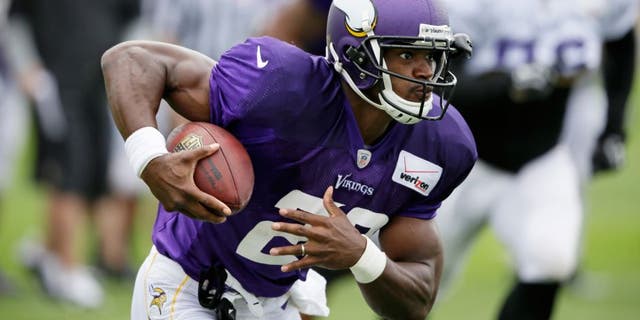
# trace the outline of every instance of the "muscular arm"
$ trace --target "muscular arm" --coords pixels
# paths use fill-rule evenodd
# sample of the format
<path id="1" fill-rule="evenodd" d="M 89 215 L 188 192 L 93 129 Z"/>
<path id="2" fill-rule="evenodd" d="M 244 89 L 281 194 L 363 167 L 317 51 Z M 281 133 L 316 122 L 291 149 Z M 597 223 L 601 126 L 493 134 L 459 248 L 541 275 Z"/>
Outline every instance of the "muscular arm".
<path id="1" fill-rule="evenodd" d="M 609 107 L 607 115 L 607 125 L 605 131 L 616 133 L 623 135 L 624 131 L 624 117 L 625 109 L 631 90 L 635 68 L 635 61 L 636 45 L 635 43 L 636 35 L 633 28 L 625 36 L 618 40 L 605 43 L 605 60 L 604 64 L 605 84 Z"/>
<path id="2" fill-rule="evenodd" d="M 185 48 L 160 42 L 140 41 L 130 41 L 118 45 L 108 50 L 102 57 L 102 66 L 107 95 L 114 120 L 123 137 L 127 138 L 135 131 L 144 127 L 157 127 L 156 118 L 160 100 L 164 98 L 179 114 L 192 121 L 209 121 L 209 74 L 215 62 L 205 56 Z M 217 223 L 224 222 L 231 211 L 224 203 L 197 188 L 194 182 L 193 176 L 196 164 L 199 160 L 217 151 L 219 146 L 213 145 L 193 150 L 161 155 L 150 160 L 141 173 L 141 177 L 149 187 L 151 191 L 167 210 L 178 211 L 193 218 Z"/>
<path id="3" fill-rule="evenodd" d="M 102 57 L 102 66 L 107 94 L 112 113 L 117 126 L 124 138 L 128 137 L 134 130 L 147 126 L 157 127 L 155 117 L 162 97 L 181 115 L 192 121 L 209 121 L 209 75 L 215 61 L 194 51 L 181 47 L 160 42 L 140 41 L 130 41 L 118 45 L 108 50 Z"/>
<path id="4" fill-rule="evenodd" d="M 624 163 L 624 143 L 626 136 L 624 122 L 628 98 L 631 91 L 636 65 L 635 61 L 636 51 L 636 30 L 632 29 L 620 39 L 606 42 L 604 46 L 603 69 L 608 105 L 606 121 L 606 125 L 599 137 L 592 158 L 593 173 L 617 169 Z"/>
<path id="5" fill-rule="evenodd" d="M 359 284 L 360 289 L 370 307 L 378 314 L 387 319 L 424 319 L 431 309 L 435 300 L 441 275 L 443 260 L 441 244 L 435 223 L 431 220 L 424 220 L 396 216 L 380 234 L 381 249 L 386 253 L 389 259 L 382 275 L 372 283 L 366 284 Z"/>

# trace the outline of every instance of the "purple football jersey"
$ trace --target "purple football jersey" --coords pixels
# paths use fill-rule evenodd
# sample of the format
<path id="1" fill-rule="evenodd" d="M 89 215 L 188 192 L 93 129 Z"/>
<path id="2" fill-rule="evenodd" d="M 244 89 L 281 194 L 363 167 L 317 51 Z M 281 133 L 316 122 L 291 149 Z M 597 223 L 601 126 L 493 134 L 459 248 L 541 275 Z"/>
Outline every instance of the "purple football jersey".
<path id="1" fill-rule="evenodd" d="M 279 267 L 296 259 L 292 256 L 270 256 L 269 248 L 303 242 L 305 238 L 272 230 L 272 223 L 278 221 L 292 222 L 278 215 L 278 208 L 299 208 L 316 214 L 327 215 L 322 203 L 322 196 L 328 186 L 334 186 L 334 200 L 362 234 L 372 235 L 396 215 L 431 220 L 443 200 L 466 177 L 477 157 L 473 138 L 466 123 L 452 106 L 441 121 L 423 121 L 413 126 L 394 123 L 383 138 L 372 146 L 365 146 L 350 106 L 341 88 L 341 78 L 324 58 L 311 55 L 291 45 L 269 37 L 249 39 L 225 53 L 212 71 L 210 82 L 211 122 L 225 127 L 243 143 L 252 159 L 255 173 L 255 185 L 252 198 L 245 209 L 222 224 L 211 224 L 160 208 L 153 232 L 153 241 L 160 252 L 178 262 L 189 276 L 198 280 L 200 270 L 214 264 L 222 264 L 250 292 L 258 296 L 271 297 L 283 295 L 298 278 L 304 279 L 306 271 L 282 272 Z"/>

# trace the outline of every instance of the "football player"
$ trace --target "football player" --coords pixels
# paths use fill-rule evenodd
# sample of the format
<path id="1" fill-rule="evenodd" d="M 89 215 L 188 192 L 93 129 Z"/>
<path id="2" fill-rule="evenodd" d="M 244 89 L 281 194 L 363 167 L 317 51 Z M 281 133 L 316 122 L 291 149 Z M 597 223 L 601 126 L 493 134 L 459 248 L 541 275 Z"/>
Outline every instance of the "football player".
<path id="1" fill-rule="evenodd" d="M 7 57 L 7 29 L 6 24 L 8 9 L 11 1 L 5 0 L 0 0 L 0 97 L 0 111 L 3 115 L 0 119 L 0 207 L 4 198 L 5 192 L 10 186 L 12 179 L 12 174 L 17 156 L 27 134 L 25 127 L 27 120 L 27 115 L 21 104 L 19 92 L 11 74 L 9 59 Z M 0 267 L 0 297 L 15 294 L 16 290 L 12 282 L 4 273 Z"/>
<path id="2" fill-rule="evenodd" d="M 550 319 L 558 289 L 573 276 L 578 265 L 583 218 L 583 187 L 591 173 L 592 156 L 598 141 L 603 142 L 623 132 L 620 109 L 625 105 L 634 69 L 633 29 L 638 11 L 636 0 L 567 2 L 563 1 L 478 1 L 471 3 L 465 1 L 449 0 L 452 24 L 459 31 L 469 33 L 474 40 L 474 58 L 454 68 L 462 77 L 454 101 L 469 124 L 478 144 L 479 160 L 467 180 L 442 206 L 439 222 L 446 256 L 443 286 L 447 287 L 469 246 L 484 225 L 490 225 L 513 258 L 517 278 L 499 314 L 500 319 Z M 616 67 L 617 92 L 611 95 L 609 124 L 603 132 L 607 101 L 599 81 L 603 56 L 608 58 L 606 67 Z M 604 165 L 615 166 L 615 160 Z M 610 156 L 615 156 L 615 151 L 608 151 Z"/>
<path id="3" fill-rule="evenodd" d="M 457 80 L 447 67 L 454 55 L 469 55 L 471 50 L 467 37 L 451 33 L 445 8 L 436 0 L 336 0 L 328 13 L 328 59 L 310 54 L 280 40 L 268 37 L 251 38 L 225 52 L 218 61 L 184 48 L 164 43 L 141 41 L 125 42 L 107 51 L 102 58 L 103 73 L 113 116 L 122 134 L 132 165 L 160 202 L 150 254 L 140 268 L 133 295 L 132 319 L 188 318 L 193 319 L 299 319 L 300 314 L 328 315 L 323 284 L 309 268 L 350 269 L 370 307 L 380 316 L 391 319 L 425 319 L 437 294 L 442 264 L 441 246 L 433 219 L 440 204 L 467 175 L 476 160 L 475 142 L 464 120 L 446 100 Z M 191 121 L 207 121 L 225 127 L 241 140 L 252 158 L 255 175 L 253 198 L 242 212 L 232 216 L 229 207 L 195 187 L 192 176 L 196 161 L 217 151 L 218 145 L 177 153 L 167 153 L 164 136 L 156 129 L 155 114 L 161 99 L 166 99 L 177 112 Z M 378 238 L 379 247 L 371 239 Z"/>

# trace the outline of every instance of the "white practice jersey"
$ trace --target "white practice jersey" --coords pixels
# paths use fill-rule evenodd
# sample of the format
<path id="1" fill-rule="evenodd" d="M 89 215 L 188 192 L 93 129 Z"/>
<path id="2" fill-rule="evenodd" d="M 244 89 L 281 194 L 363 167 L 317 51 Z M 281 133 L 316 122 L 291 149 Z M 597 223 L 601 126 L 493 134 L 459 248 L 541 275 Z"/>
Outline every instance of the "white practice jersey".
<path id="1" fill-rule="evenodd" d="M 143 12 L 146 18 L 150 20 L 153 29 L 161 37 L 167 36 L 171 37 L 180 44 L 203 53 L 217 60 L 223 52 L 234 45 L 257 33 L 261 27 L 274 13 L 277 8 L 288 0 L 145 0 Z"/>
<path id="2" fill-rule="evenodd" d="M 622 36 L 634 26 L 639 8 L 637 0 L 526 0 L 522 1 L 504 0 L 480 0 L 476 1 L 458 0 L 446 0 L 449 8 L 452 30 L 469 34 L 473 40 L 474 53 L 469 65 L 469 72 L 477 74 L 496 70 L 507 71 L 526 63 L 554 67 L 564 76 L 571 77 L 586 69 L 595 69 L 599 67 L 602 55 L 602 43 Z"/>

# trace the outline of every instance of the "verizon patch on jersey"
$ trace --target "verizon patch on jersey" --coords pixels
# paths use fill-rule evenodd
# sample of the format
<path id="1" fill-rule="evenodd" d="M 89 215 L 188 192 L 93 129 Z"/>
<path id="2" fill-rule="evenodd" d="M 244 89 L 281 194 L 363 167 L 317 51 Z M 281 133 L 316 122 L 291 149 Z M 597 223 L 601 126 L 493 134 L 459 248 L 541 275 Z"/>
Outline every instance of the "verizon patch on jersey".
<path id="1" fill-rule="evenodd" d="M 398 159 L 392 178 L 393 181 L 426 196 L 433 190 L 440 178 L 442 173 L 442 168 L 439 166 L 433 163 L 418 157 L 406 151 L 402 150 L 399 155 Z"/>

